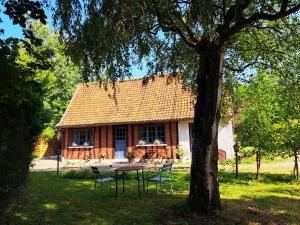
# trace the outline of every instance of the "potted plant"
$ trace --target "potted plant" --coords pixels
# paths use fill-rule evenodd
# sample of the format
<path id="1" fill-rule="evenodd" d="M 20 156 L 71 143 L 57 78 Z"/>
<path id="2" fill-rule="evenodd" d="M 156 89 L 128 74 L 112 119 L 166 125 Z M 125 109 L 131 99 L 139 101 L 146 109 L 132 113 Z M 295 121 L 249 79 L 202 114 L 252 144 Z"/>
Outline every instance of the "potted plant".
<path id="1" fill-rule="evenodd" d="M 127 160 L 128 158 L 129 163 L 132 163 L 134 160 L 134 154 L 130 152 L 129 151 L 126 155 Z"/>
<path id="2" fill-rule="evenodd" d="M 101 153 L 100 156 L 102 160 L 105 160 L 106 158 L 106 153 Z"/>
<path id="3" fill-rule="evenodd" d="M 138 145 L 145 145 L 146 143 L 146 141 L 142 139 L 140 141 L 139 139 Z"/>
<path id="4" fill-rule="evenodd" d="M 177 158 L 178 158 L 181 163 L 182 161 L 182 160 L 186 153 L 186 151 L 184 147 L 185 146 L 179 145 L 178 144 L 176 148 L 177 152 L 176 150 L 177 154 Z"/>
<path id="5" fill-rule="evenodd" d="M 160 145 L 161 144 L 161 140 L 157 139 L 155 139 L 153 143 L 156 145 Z"/>
<path id="6" fill-rule="evenodd" d="M 99 156 L 98 155 L 99 161 L 100 164 L 101 162 L 106 160 L 106 153 L 101 152 Z"/>

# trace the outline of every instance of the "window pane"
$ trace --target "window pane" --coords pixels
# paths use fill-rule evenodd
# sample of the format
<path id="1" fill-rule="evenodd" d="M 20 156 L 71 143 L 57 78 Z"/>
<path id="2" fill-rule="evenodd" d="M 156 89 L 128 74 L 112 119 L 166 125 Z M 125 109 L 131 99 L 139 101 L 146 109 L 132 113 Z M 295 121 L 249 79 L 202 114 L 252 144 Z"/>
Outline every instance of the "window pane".
<path id="1" fill-rule="evenodd" d="M 144 125 L 140 127 L 139 132 L 139 138 L 140 142 L 142 140 L 149 144 L 165 143 L 165 130 L 164 125 Z M 155 141 L 157 140 L 158 142 Z"/>
<path id="2" fill-rule="evenodd" d="M 92 143 L 93 137 L 93 133 L 92 129 L 76 129 L 71 132 L 72 137 L 71 138 L 72 141 L 71 146 L 90 146 L 94 143 Z"/>

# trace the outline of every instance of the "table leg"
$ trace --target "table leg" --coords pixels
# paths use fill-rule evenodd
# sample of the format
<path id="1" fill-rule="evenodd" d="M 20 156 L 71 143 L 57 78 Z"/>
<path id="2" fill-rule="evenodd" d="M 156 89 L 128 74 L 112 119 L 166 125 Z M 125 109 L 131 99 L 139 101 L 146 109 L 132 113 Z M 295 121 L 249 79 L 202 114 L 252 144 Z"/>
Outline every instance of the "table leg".
<path id="1" fill-rule="evenodd" d="M 116 198 L 118 195 L 118 171 L 115 172 L 116 180 Z"/>
<path id="2" fill-rule="evenodd" d="M 124 172 L 123 170 L 122 177 L 123 187 L 122 191 L 123 190 L 124 193 Z"/>
<path id="3" fill-rule="evenodd" d="M 144 178 L 144 172 L 142 168 L 142 173 L 143 187 L 143 191 L 145 191 L 145 187 Z"/>
<path id="4" fill-rule="evenodd" d="M 139 176 L 139 170 L 137 170 L 137 174 L 138 186 L 139 196 L 140 198 L 140 189 Z"/>

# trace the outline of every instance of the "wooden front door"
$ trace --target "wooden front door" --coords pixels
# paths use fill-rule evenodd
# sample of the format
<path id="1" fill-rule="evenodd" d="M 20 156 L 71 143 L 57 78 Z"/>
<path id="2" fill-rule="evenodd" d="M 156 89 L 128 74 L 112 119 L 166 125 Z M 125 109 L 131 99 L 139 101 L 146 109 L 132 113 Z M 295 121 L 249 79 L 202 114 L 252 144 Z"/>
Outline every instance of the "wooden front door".
<path id="1" fill-rule="evenodd" d="M 127 130 L 126 126 L 119 126 L 115 127 L 115 159 L 123 159 L 125 158 L 127 142 Z"/>

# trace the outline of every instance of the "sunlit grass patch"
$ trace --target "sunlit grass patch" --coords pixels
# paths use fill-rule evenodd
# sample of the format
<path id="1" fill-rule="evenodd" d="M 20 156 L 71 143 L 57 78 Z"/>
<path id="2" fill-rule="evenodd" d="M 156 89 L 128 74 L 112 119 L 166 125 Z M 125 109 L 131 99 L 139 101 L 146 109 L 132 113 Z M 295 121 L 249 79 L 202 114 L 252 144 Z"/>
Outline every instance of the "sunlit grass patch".
<path id="1" fill-rule="evenodd" d="M 45 209 L 52 210 L 56 210 L 57 209 L 57 205 L 53 203 L 46 203 L 42 205 Z"/>
<path id="2" fill-rule="evenodd" d="M 263 173 L 259 181 L 255 181 L 255 173 L 241 171 L 237 180 L 233 172 L 221 171 L 219 177 L 223 211 L 217 211 L 214 215 L 207 217 L 191 215 L 186 207 L 187 203 L 189 187 L 189 172 L 174 172 L 173 177 L 174 192 L 170 193 L 168 184 L 163 185 L 164 192 L 156 193 L 155 184 L 149 185 L 149 192 L 142 192 L 141 198 L 138 197 L 137 181 L 134 172 L 126 175 L 124 194 L 119 188 L 119 197 L 115 199 L 115 185 L 110 192 L 108 186 L 104 187 L 102 193 L 99 188 L 94 189 L 94 181 L 89 171 L 84 174 L 72 174 L 73 177 L 62 172 L 59 176 L 52 172 L 34 172 L 30 174 L 30 181 L 16 205 L 11 216 L 11 224 L 74 224 L 78 225 L 93 224 L 177 224 L 231 224 L 299 224 L 300 218 L 300 187 L 299 182 L 295 182 L 290 174 L 281 174 Z M 145 179 L 151 174 L 145 173 Z"/>

